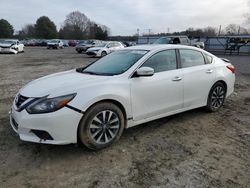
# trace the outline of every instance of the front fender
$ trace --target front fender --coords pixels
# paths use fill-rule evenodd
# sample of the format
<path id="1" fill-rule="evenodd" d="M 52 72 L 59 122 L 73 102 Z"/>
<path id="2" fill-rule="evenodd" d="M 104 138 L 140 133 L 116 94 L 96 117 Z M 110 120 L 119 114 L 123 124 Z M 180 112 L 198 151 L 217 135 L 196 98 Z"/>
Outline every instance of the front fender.
<path id="1" fill-rule="evenodd" d="M 117 83 L 117 84 L 104 85 L 93 88 L 84 89 L 84 91 L 78 91 L 76 96 L 74 100 L 73 100 L 68 104 L 80 110 L 85 112 L 86 111 L 94 104 L 101 101 L 106 100 L 113 100 L 118 102 L 124 107 L 126 114 L 127 118 L 132 117 L 132 111 L 130 101 L 130 89 L 129 84 L 121 84 Z"/>

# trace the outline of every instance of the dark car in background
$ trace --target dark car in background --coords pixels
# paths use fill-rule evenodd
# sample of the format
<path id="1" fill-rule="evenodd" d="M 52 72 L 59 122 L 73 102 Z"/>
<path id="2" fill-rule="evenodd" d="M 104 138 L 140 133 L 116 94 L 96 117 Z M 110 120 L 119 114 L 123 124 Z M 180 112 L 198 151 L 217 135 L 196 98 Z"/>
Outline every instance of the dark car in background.
<path id="1" fill-rule="evenodd" d="M 70 40 L 69 39 L 68 44 L 70 47 L 75 47 L 76 46 L 78 42 L 75 40 Z"/>
<path id="2" fill-rule="evenodd" d="M 90 48 L 95 47 L 101 44 L 103 42 L 99 40 L 95 40 L 91 39 L 92 40 L 87 40 L 81 41 L 76 45 L 75 50 L 79 53 L 85 52 Z"/>

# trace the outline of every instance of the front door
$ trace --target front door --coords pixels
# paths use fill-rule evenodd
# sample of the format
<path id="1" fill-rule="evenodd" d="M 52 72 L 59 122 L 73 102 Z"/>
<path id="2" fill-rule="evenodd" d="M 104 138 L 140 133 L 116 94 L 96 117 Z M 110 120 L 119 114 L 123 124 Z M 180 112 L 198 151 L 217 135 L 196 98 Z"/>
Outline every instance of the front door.
<path id="1" fill-rule="evenodd" d="M 149 67 L 153 68 L 155 72 L 153 76 L 149 77 L 131 77 L 131 96 L 133 116 L 134 121 L 138 121 L 160 115 L 164 114 L 168 112 L 175 111 L 181 109 L 183 104 L 183 85 L 182 74 L 181 69 L 177 69 L 177 65 L 176 50 L 166 50 L 158 52 L 149 58 L 141 67 Z"/>

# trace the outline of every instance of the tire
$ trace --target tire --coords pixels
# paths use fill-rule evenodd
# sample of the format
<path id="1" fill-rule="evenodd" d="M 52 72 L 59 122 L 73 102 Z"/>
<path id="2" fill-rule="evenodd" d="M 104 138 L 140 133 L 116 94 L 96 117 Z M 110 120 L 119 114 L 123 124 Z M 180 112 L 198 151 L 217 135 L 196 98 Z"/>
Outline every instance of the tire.
<path id="1" fill-rule="evenodd" d="M 224 84 L 220 82 L 218 82 L 214 84 L 209 93 L 206 109 L 211 112 L 214 112 L 219 110 L 223 105 L 225 100 L 226 94 L 226 88 Z"/>
<path id="2" fill-rule="evenodd" d="M 103 57 L 107 55 L 107 52 L 103 51 L 101 54 L 101 57 Z"/>
<path id="3" fill-rule="evenodd" d="M 107 147 L 111 145 L 118 140 L 121 136 L 123 132 L 125 125 L 125 119 L 122 110 L 114 104 L 107 102 L 98 103 L 89 109 L 84 116 L 79 125 L 78 132 L 78 140 L 84 145 L 88 148 L 92 150 L 99 150 Z"/>
<path id="4" fill-rule="evenodd" d="M 80 55 L 82 52 L 82 50 L 77 50 L 77 51 Z"/>

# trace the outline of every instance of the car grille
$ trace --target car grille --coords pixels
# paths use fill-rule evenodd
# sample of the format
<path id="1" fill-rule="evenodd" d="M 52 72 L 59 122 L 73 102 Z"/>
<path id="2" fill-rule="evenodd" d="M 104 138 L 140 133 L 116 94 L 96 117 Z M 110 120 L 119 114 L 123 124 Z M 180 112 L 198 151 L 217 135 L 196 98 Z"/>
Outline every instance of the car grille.
<path id="1" fill-rule="evenodd" d="M 28 99 L 30 98 L 23 96 L 19 94 L 16 99 L 15 103 L 18 109 L 27 99 Z"/>
<path id="2" fill-rule="evenodd" d="M 96 53 L 94 52 L 89 51 L 88 53 L 87 51 L 87 55 L 96 55 Z"/>

